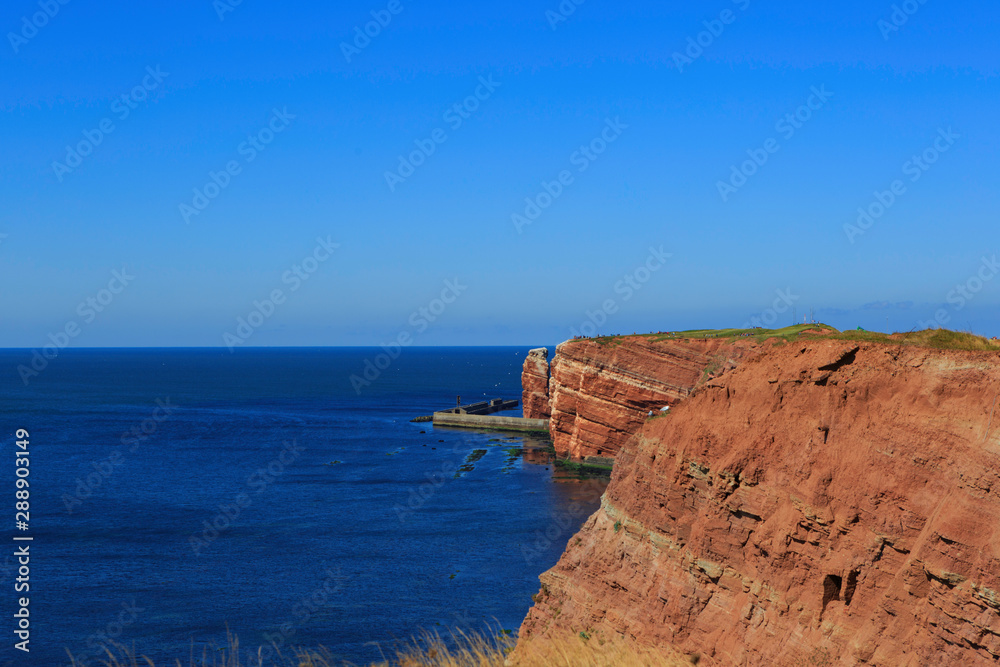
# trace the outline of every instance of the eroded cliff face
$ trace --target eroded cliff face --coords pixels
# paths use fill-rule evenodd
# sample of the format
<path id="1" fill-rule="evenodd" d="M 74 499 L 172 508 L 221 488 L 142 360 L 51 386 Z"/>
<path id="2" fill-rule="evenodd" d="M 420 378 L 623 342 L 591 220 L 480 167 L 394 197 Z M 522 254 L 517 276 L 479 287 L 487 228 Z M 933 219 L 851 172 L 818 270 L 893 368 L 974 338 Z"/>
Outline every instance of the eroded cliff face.
<path id="1" fill-rule="evenodd" d="M 687 396 L 703 378 L 732 368 L 757 345 L 748 340 L 655 340 L 649 337 L 634 336 L 607 342 L 585 339 L 568 341 L 558 346 L 552 365 L 552 376 L 549 388 L 551 417 L 550 432 L 557 455 L 578 458 L 590 456 L 614 457 L 625 441 L 641 427 L 650 412 L 674 405 Z"/>
<path id="2" fill-rule="evenodd" d="M 522 376 L 522 395 L 523 417 L 531 419 L 548 419 L 550 415 L 549 402 L 549 378 L 550 372 L 547 348 L 538 348 L 530 350 L 523 365 Z"/>
<path id="3" fill-rule="evenodd" d="M 649 420 L 621 450 L 601 507 L 570 542 L 558 565 L 542 575 L 542 589 L 521 628 L 521 639 L 542 638 L 567 631 L 595 637 L 623 635 L 646 644 L 665 643 L 703 656 L 702 665 L 869 665 L 996 664 L 1000 655 L 1000 415 L 993 414 L 1000 388 L 998 355 L 817 340 L 765 347 L 732 370 L 707 383 L 666 415 Z"/>

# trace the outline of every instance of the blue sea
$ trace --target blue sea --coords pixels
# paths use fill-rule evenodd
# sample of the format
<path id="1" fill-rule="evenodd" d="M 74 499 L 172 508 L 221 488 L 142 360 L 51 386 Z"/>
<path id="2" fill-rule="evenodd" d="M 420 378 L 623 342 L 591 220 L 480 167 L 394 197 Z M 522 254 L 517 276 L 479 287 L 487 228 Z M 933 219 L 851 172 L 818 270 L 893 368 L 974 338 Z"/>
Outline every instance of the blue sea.
<path id="1" fill-rule="evenodd" d="M 556 562 L 570 536 L 597 507 L 603 483 L 561 478 L 538 437 L 438 428 L 409 420 L 455 404 L 497 397 L 520 399 L 520 370 L 528 348 L 410 348 L 393 360 L 377 349 L 344 348 L 244 349 L 180 349 L 64 350 L 25 385 L 15 368 L 32 363 L 30 350 L 0 350 L 0 453 L 6 548 L 0 554 L 4 646 L 0 664 L 66 665 L 68 648 L 84 664 L 97 664 L 101 644 L 115 641 L 161 663 L 225 644 L 231 632 L 250 655 L 263 645 L 325 647 L 337 658 L 363 664 L 390 654 L 395 645 L 425 631 L 516 631 L 539 587 L 538 575 Z M 15 527 L 16 429 L 29 432 L 30 521 L 25 531 Z M 30 654 L 15 649 L 19 597 L 29 597 Z M 29 592 L 15 592 L 20 567 L 15 550 L 30 544 Z"/>

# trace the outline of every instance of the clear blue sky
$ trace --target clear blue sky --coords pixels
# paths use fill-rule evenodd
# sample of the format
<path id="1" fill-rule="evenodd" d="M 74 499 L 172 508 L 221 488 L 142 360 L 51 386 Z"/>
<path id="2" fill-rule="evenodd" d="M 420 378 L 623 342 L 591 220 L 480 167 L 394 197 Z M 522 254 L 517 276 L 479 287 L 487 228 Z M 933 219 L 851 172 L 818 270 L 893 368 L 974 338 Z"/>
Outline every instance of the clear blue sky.
<path id="1" fill-rule="evenodd" d="M 0 199 L 0 346 L 37 348 L 75 322 L 74 346 L 215 346 L 277 288 L 284 299 L 245 339 L 245 345 L 378 345 L 408 333 L 417 345 L 555 344 L 611 303 L 603 333 L 741 325 L 774 305 L 777 290 L 790 290 L 799 319 L 809 312 L 836 326 L 908 330 L 943 313 L 948 327 L 1000 335 L 1000 276 L 982 262 L 1000 252 L 999 6 L 992 2 L 909 1 L 911 15 L 894 13 L 893 2 L 585 2 L 555 23 L 559 0 L 514 0 L 502 3 L 436 3 L 410 0 L 361 2 L 214 3 L 50 2 L 48 18 L 36 0 L 13 0 L 0 11 L 0 105 Z M 435 133 L 445 139 L 413 174 L 389 187 L 385 174 Z M 898 179 L 901 195 L 859 235 L 844 230 Z M 565 171 L 567 185 L 530 225 L 511 220 Z M 304 283 L 286 273 L 316 250 L 318 236 L 340 245 Z M 229 162 L 237 173 L 196 216 L 181 211 Z M 379 11 L 392 18 L 365 47 L 345 56 L 343 45 Z M 750 152 L 768 160 L 734 190 L 719 190 Z M 69 172 L 67 147 L 85 143 L 103 123 L 114 128 Z M 603 134 L 614 141 L 592 159 L 577 151 Z M 440 313 L 446 279 L 465 287 Z M 479 92 L 466 119 L 446 111 Z M 936 162 L 915 168 L 910 160 L 928 150 Z M 670 257 L 640 269 L 660 247 Z M 85 300 L 112 297 L 99 313 Z M 418 313 L 421 307 L 439 310 L 433 322 Z M 110 281 L 124 267 L 128 285 Z M 797 111 L 809 120 L 781 123 Z M 790 308 L 775 323 L 791 324 Z"/>

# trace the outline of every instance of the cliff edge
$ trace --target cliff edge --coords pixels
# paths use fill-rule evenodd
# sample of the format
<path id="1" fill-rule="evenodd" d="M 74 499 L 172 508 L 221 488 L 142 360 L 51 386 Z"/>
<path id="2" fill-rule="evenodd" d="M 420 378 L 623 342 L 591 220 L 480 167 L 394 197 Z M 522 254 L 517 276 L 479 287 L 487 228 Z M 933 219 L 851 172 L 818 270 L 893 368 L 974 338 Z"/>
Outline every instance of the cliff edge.
<path id="1" fill-rule="evenodd" d="M 737 365 L 687 394 L 714 351 L 731 358 L 733 341 L 711 341 L 670 352 L 636 343 L 605 351 L 577 341 L 560 346 L 553 373 L 552 420 L 565 450 L 583 452 L 616 425 L 599 417 L 621 403 L 641 409 L 648 382 L 634 380 L 636 373 L 657 379 L 655 399 L 687 397 L 666 414 L 642 421 L 622 445 L 601 507 L 570 542 L 558 564 L 541 576 L 542 588 L 521 629 L 521 642 L 571 632 L 599 638 L 626 637 L 643 644 L 668 644 L 703 657 L 702 665 L 854 665 L 996 664 L 1000 659 L 1000 415 L 994 414 L 1000 387 L 998 353 L 934 349 L 864 341 L 796 339 L 744 346 Z M 555 425 L 569 412 L 588 415 L 586 422 L 564 432 Z M 608 377 L 619 377 L 612 388 L 631 388 L 592 400 Z"/>
<path id="2" fill-rule="evenodd" d="M 737 338 L 705 339 L 658 336 L 631 336 L 619 338 L 570 340 L 559 345 L 552 363 L 548 394 L 550 434 L 558 456 L 577 458 L 615 456 L 626 439 L 636 432 L 646 420 L 650 411 L 658 412 L 665 407 L 672 407 L 689 395 L 700 382 L 735 367 L 744 356 L 759 347 L 755 340 Z M 526 406 L 529 386 L 537 389 L 538 385 L 527 372 L 529 357 L 523 379 Z"/>

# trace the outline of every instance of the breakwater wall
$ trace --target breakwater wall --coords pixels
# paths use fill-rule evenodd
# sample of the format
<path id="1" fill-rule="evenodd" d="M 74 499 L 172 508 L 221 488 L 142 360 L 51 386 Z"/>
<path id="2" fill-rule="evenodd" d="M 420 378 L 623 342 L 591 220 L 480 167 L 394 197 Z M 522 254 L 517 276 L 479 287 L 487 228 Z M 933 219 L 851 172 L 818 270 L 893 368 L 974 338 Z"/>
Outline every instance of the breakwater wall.
<path id="1" fill-rule="evenodd" d="M 543 432 L 548 433 L 550 423 L 545 419 L 528 419 L 517 417 L 509 417 L 490 415 L 479 415 L 457 414 L 453 412 L 435 412 L 432 419 L 435 425 L 496 430 L 532 432 Z"/>

